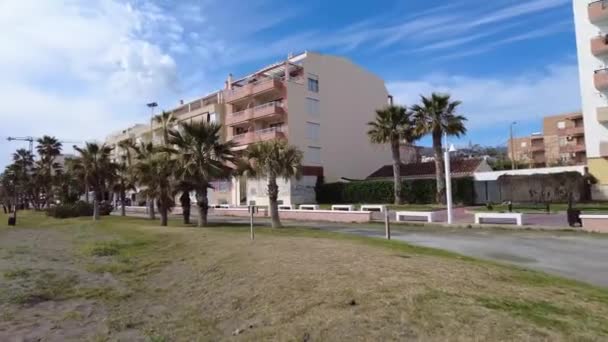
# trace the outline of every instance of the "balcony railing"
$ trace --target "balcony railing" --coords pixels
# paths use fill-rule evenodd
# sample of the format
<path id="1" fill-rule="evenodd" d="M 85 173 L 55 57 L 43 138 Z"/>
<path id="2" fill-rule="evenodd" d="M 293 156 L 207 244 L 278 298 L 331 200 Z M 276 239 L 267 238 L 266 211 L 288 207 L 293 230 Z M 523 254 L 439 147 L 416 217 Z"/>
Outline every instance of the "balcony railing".
<path id="1" fill-rule="evenodd" d="M 602 56 L 608 54 L 608 35 L 601 35 L 591 39 L 591 51 L 594 56 Z"/>
<path id="2" fill-rule="evenodd" d="M 568 145 L 560 146 L 560 152 L 565 153 L 578 153 L 585 152 L 586 150 L 586 146 L 583 144 L 566 144 Z"/>
<path id="3" fill-rule="evenodd" d="M 544 144 L 537 144 L 539 145 L 534 144 L 532 146 L 531 144 L 530 151 L 533 152 L 538 152 L 546 150 Z"/>
<path id="4" fill-rule="evenodd" d="M 283 81 L 279 78 L 267 78 L 255 82 L 244 85 L 244 86 L 225 91 L 225 99 L 227 103 L 231 103 L 240 100 L 244 98 L 262 93 L 268 91 L 277 89 L 281 89 L 283 86 Z"/>
<path id="5" fill-rule="evenodd" d="M 601 123 L 608 123 L 608 106 L 604 106 L 606 107 L 598 107 L 597 110 L 597 120 Z"/>
<path id="6" fill-rule="evenodd" d="M 592 23 L 596 23 L 608 19 L 608 1 L 604 0 L 600 0 L 592 2 L 588 6 L 588 11 L 589 19 Z"/>
<path id="7" fill-rule="evenodd" d="M 574 127 L 569 127 L 558 131 L 558 134 L 562 136 L 579 136 L 584 135 L 584 126 L 578 126 Z"/>
<path id="8" fill-rule="evenodd" d="M 252 108 L 248 108 L 244 110 L 234 113 L 230 113 L 226 115 L 226 126 L 232 126 L 244 123 L 253 119 L 257 119 L 277 116 L 285 114 L 282 101 L 274 101 L 268 103 L 257 106 Z"/>
<path id="9" fill-rule="evenodd" d="M 232 140 L 239 146 L 243 145 L 247 145 L 253 143 L 262 141 L 266 141 L 274 139 L 280 139 L 285 138 L 284 130 L 284 126 L 277 127 L 273 127 L 252 132 L 248 132 L 243 134 L 233 136 Z"/>
<path id="10" fill-rule="evenodd" d="M 600 69 L 595 71 L 594 74 L 594 84 L 597 90 L 601 91 L 605 91 L 608 90 L 608 69 L 604 68 L 606 69 Z"/>

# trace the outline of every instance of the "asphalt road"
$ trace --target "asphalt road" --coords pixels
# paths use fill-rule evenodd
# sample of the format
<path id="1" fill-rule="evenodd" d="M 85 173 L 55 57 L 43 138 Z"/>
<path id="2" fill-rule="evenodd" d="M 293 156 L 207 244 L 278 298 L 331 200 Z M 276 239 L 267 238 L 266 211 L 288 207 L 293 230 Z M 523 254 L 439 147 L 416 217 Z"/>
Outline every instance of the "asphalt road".
<path id="1" fill-rule="evenodd" d="M 395 228 L 392 235 L 393 239 L 417 245 L 442 249 L 455 252 L 464 255 L 513 264 L 608 288 L 608 237 L 591 234 L 571 232 L 502 230 L 484 229 L 462 229 L 413 227 L 411 228 Z M 383 227 L 379 225 L 338 224 L 324 223 L 290 223 L 286 226 L 304 226 L 329 231 L 372 237 L 384 237 Z M 246 219 L 213 216 L 214 221 L 249 223 Z M 256 219 L 256 224 L 269 224 L 266 219 Z"/>

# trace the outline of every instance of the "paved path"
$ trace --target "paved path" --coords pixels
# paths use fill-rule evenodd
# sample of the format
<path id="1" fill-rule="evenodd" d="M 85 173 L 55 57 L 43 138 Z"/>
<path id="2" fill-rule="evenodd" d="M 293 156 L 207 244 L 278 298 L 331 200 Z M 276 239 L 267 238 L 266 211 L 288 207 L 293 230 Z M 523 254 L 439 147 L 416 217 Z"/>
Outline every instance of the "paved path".
<path id="1" fill-rule="evenodd" d="M 440 228 L 428 228 L 422 227 L 400 228 L 395 227 L 391 238 L 417 245 L 443 249 L 469 256 L 513 264 L 601 286 L 608 287 L 608 237 L 592 234 L 569 232 L 474 229 Z M 315 223 L 285 222 L 286 226 L 308 227 L 330 231 L 372 237 L 385 237 L 382 225 Z M 248 223 L 247 219 L 212 216 L 211 221 L 221 222 Z M 268 225 L 268 219 L 256 219 L 256 224 Z"/>

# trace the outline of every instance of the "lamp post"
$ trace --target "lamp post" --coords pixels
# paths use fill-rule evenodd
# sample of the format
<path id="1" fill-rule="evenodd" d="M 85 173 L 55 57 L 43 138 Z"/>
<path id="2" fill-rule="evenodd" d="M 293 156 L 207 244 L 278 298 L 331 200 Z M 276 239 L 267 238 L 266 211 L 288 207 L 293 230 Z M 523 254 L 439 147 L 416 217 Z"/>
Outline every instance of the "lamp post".
<path id="1" fill-rule="evenodd" d="M 455 152 L 456 150 L 453 144 L 448 148 L 447 135 L 446 133 L 445 138 L 446 142 L 446 146 L 444 154 L 444 161 L 446 184 L 446 192 L 447 214 L 447 223 L 452 225 L 453 219 L 452 211 L 453 203 L 452 194 L 451 173 L 450 152 Z"/>
<path id="2" fill-rule="evenodd" d="M 510 141 L 509 139 L 510 144 L 511 154 L 511 158 L 512 170 L 515 170 L 516 168 L 515 157 L 514 145 L 513 134 L 513 126 L 517 124 L 516 120 L 515 122 L 514 120 L 510 125 Z"/>
<path id="3" fill-rule="evenodd" d="M 157 102 L 151 102 L 145 105 L 149 108 L 151 109 L 150 124 L 150 131 L 152 135 L 153 133 L 153 127 L 154 113 L 155 109 L 158 105 Z"/>

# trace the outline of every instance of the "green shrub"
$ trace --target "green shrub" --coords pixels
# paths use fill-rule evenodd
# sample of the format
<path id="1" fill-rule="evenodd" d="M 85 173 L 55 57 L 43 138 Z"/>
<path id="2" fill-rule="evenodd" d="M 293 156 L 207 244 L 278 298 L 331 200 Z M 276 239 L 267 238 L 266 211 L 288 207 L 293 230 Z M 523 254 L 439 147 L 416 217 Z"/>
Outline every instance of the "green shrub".
<path id="1" fill-rule="evenodd" d="M 57 218 L 67 218 L 89 216 L 93 216 L 93 203 L 88 203 L 81 201 L 71 204 L 63 204 L 57 205 L 46 210 L 46 215 Z M 99 209 L 100 215 L 105 216 L 110 215 L 114 207 L 108 202 L 99 202 Z"/>
<path id="2" fill-rule="evenodd" d="M 379 181 L 373 181 L 359 181 L 347 183 L 342 182 L 321 184 L 316 186 L 316 198 L 318 203 L 330 203 L 334 204 L 347 203 L 392 203 L 394 199 L 393 191 L 393 182 L 385 180 Z M 435 179 L 423 179 L 421 180 L 408 180 L 403 182 L 402 200 L 406 203 L 419 204 L 435 203 L 436 183 Z M 452 180 L 453 197 L 455 203 L 470 205 L 474 203 L 474 184 L 472 178 L 462 178 Z"/>

